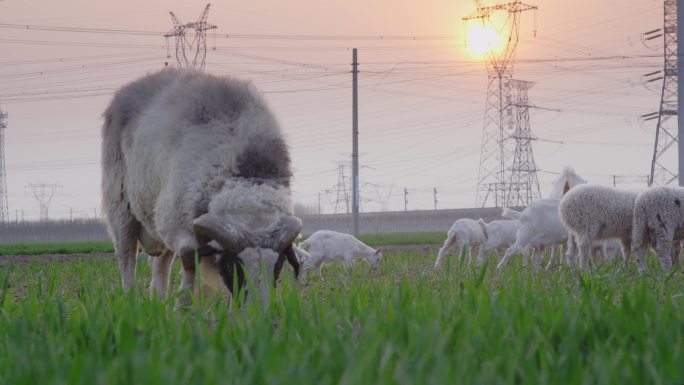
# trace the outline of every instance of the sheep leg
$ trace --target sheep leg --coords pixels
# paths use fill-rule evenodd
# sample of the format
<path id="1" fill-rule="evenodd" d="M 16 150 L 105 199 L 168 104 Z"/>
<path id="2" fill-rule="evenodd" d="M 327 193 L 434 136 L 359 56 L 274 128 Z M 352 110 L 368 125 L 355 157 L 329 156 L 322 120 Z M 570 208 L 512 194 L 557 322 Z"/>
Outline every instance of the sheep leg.
<path id="1" fill-rule="evenodd" d="M 576 253 L 575 246 L 576 246 L 575 241 L 576 240 L 574 234 L 570 233 L 568 237 L 566 250 L 565 254 L 566 258 L 566 263 L 569 265 L 574 265 L 575 263 L 575 251 Z"/>
<path id="2" fill-rule="evenodd" d="M 624 266 L 624 269 L 627 270 L 629 263 L 631 248 L 631 240 L 629 239 L 622 239 L 621 242 L 621 247 L 620 251 Z"/>
<path id="3" fill-rule="evenodd" d="M 542 247 L 534 252 L 532 257 L 533 269 L 536 274 L 540 271 L 541 265 L 541 258 L 544 247 Z"/>
<path id="4" fill-rule="evenodd" d="M 681 242 L 680 240 L 676 240 L 675 242 L 674 240 L 674 250 L 671 259 L 673 267 L 674 266 L 678 266 L 679 264 L 679 258 L 681 251 L 682 247 Z"/>
<path id="5" fill-rule="evenodd" d="M 435 269 L 439 269 L 441 267 L 441 263 L 442 259 L 456 244 L 456 239 L 453 235 L 449 234 L 442 247 L 439 249 L 437 257 L 433 268 Z"/>
<path id="6" fill-rule="evenodd" d="M 125 204 L 120 204 L 112 207 L 108 211 L 108 217 L 111 224 L 110 229 L 110 233 L 114 241 L 115 253 L 121 275 L 122 286 L 125 292 L 129 292 L 134 283 L 135 279 L 138 241 L 141 230 L 141 225 L 132 215 Z M 120 209 L 123 205 L 127 209 Z"/>
<path id="7" fill-rule="evenodd" d="M 499 262 L 496 268 L 500 269 L 507 264 L 512 255 L 519 252 L 523 249 L 520 244 L 516 241 L 516 243 L 509 247 L 506 251 L 503 257 Z"/>
<path id="8" fill-rule="evenodd" d="M 484 257 L 485 253 L 489 254 L 492 250 L 491 249 L 486 247 L 486 244 L 480 246 L 478 251 L 477 258 L 477 267 L 479 268 L 483 265 L 484 261 Z"/>
<path id="9" fill-rule="evenodd" d="M 183 291 L 187 290 L 188 293 L 192 293 L 194 288 L 195 280 L 196 268 L 195 259 L 195 255 L 190 253 L 185 254 L 181 255 L 182 271 L 181 283 L 179 290 Z M 188 303 L 190 299 L 189 294 L 188 296 L 184 296 L 179 299 L 182 304 Z"/>
<path id="10" fill-rule="evenodd" d="M 589 258 L 587 258 L 589 254 L 590 248 L 591 248 L 592 238 L 586 235 L 580 235 L 578 241 L 578 261 L 580 269 L 584 269 L 590 267 L 588 262 Z"/>
<path id="11" fill-rule="evenodd" d="M 659 256 L 662 269 L 666 272 L 669 271 L 672 266 L 672 259 L 671 261 L 674 232 L 672 231 L 667 231 L 663 230 L 656 234 L 656 252 Z"/>
<path id="12" fill-rule="evenodd" d="M 475 254 L 479 255 L 480 246 L 469 245 L 468 249 L 469 253 L 468 258 L 468 267 L 470 267 L 472 262 L 473 262 L 475 255 Z"/>
<path id="13" fill-rule="evenodd" d="M 324 280 L 322 276 L 322 267 L 323 263 L 322 260 L 318 262 L 316 266 L 317 268 L 318 274 L 321 281 L 325 281 Z"/>
<path id="14" fill-rule="evenodd" d="M 150 295 L 153 299 L 155 295 L 159 298 L 166 298 L 168 291 L 170 272 L 170 268 L 173 260 L 174 254 L 172 251 L 168 250 L 158 257 L 152 257 L 152 278 L 150 286 Z"/>

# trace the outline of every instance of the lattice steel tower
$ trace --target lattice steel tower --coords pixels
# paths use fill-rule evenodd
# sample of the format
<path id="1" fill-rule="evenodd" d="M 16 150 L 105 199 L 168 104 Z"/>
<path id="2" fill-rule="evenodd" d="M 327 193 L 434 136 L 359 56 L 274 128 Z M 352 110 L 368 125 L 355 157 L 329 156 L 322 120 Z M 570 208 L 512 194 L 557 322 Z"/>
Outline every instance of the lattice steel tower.
<path id="1" fill-rule="evenodd" d="M 5 130 L 7 126 L 7 120 L 8 114 L 2 110 L 0 105 L 0 222 L 6 222 L 9 220 L 9 216 L 7 192 L 5 157 Z"/>
<path id="2" fill-rule="evenodd" d="M 169 12 L 174 24 L 173 30 L 164 35 L 167 39 L 170 37 L 175 37 L 175 49 L 178 66 L 188 68 L 197 68 L 201 70 L 204 68 L 206 60 L 206 30 L 217 29 L 217 26 L 208 23 L 207 20 L 210 4 L 207 4 L 204 10 L 196 22 L 183 24 L 177 16 L 173 12 Z M 193 38 L 190 41 L 185 33 L 190 29 L 195 31 Z"/>
<path id="3" fill-rule="evenodd" d="M 509 14 L 503 29 L 507 27 L 508 37 L 504 47 L 499 51 L 488 50 L 486 65 L 489 79 L 488 83 L 478 179 L 477 196 L 477 203 L 484 206 L 491 201 L 495 206 L 506 206 L 510 187 L 508 182 L 510 178 L 508 167 L 515 149 L 514 144 L 509 138 L 510 133 L 515 131 L 512 101 L 513 83 L 513 69 L 519 34 L 520 14 L 525 11 L 536 10 L 536 6 L 528 5 L 518 1 L 486 7 L 477 0 L 477 8 L 474 13 L 463 18 L 464 22 L 479 21 L 486 25 L 491 23 L 490 16 L 496 12 L 504 11 Z"/>
<path id="4" fill-rule="evenodd" d="M 678 76 L 677 45 L 677 0 L 664 0 L 664 25 L 662 31 L 664 39 L 664 71 L 646 75 L 661 75 L 649 81 L 663 79 L 663 83 L 659 111 L 644 115 L 645 120 L 657 119 L 654 150 L 648 184 L 666 185 L 678 181 L 677 161 L 678 149 L 678 131 L 677 120 L 672 118 L 678 116 Z M 655 34 L 661 32 L 659 29 L 646 34 L 646 40 L 661 36 Z"/>
<path id="5" fill-rule="evenodd" d="M 39 205 L 40 211 L 40 221 L 44 222 L 48 220 L 48 212 L 49 206 L 56 192 L 62 186 L 57 183 L 50 184 L 44 183 L 30 183 L 25 187 L 29 188 L 32 192 Z"/>
<path id="6" fill-rule="evenodd" d="M 335 206 L 334 213 L 338 213 L 338 209 L 341 205 L 345 209 L 344 213 L 349 213 L 350 211 L 349 205 L 350 201 L 349 192 L 347 187 L 346 178 L 344 174 L 344 164 L 338 164 L 338 181 L 336 189 L 336 201 Z"/>
<path id="7" fill-rule="evenodd" d="M 530 128 L 528 91 L 534 84 L 533 82 L 518 80 L 512 80 L 513 90 L 513 101 L 512 106 L 515 131 L 509 137 L 515 141 L 515 149 L 513 155 L 513 162 L 510 171 L 510 177 L 506 202 L 506 206 L 526 206 L 534 200 L 541 198 L 537 174 L 537 170 L 534 158 L 531 144 L 533 139 Z"/>

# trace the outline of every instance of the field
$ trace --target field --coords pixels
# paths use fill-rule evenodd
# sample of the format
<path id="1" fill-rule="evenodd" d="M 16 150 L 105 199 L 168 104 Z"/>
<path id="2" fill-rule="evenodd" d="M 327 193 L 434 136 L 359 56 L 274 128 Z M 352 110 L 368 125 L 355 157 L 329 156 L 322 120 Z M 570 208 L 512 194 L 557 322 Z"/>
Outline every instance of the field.
<path id="1" fill-rule="evenodd" d="M 388 250 L 381 264 L 371 271 L 365 263 L 357 263 L 349 274 L 336 265 L 323 268 L 324 282 L 313 273 L 296 282 L 286 268 L 268 310 L 249 307 L 235 309 L 227 297 L 200 298 L 190 307 L 174 311 L 174 298 L 164 301 L 148 299 L 149 268 L 145 262 L 139 262 L 137 288 L 127 295 L 120 290 L 116 262 L 104 258 L 4 264 L 0 269 L 0 384 L 347 384 L 523 384 L 538 383 L 567 384 L 684 383 L 684 279 L 680 272 L 665 276 L 658 273 L 639 275 L 612 265 L 600 266 L 589 274 L 568 268 L 536 274 L 523 270 L 518 259 L 503 271 L 477 270 L 458 264 L 456 256 L 449 258 L 443 271 L 431 273 L 435 250 L 424 253 Z M 177 264 L 171 278 L 178 286 Z"/>

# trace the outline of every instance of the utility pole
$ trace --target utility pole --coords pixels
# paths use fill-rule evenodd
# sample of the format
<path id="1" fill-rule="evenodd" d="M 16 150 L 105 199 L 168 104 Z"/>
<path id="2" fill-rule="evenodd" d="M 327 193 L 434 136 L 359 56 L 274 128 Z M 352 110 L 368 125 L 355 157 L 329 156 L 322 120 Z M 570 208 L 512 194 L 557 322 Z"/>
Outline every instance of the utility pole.
<path id="1" fill-rule="evenodd" d="M 407 199 L 408 193 L 408 192 L 406 188 L 404 188 L 404 210 L 405 212 L 407 211 L 408 197 Z"/>
<path id="2" fill-rule="evenodd" d="M 613 175 L 613 187 L 616 187 L 616 175 Z"/>
<path id="3" fill-rule="evenodd" d="M 0 108 L 0 222 L 9 222 L 9 214 L 7 192 L 6 172 L 5 161 L 5 130 L 7 126 L 6 120 L 9 115 Z"/>
<path id="4" fill-rule="evenodd" d="M 437 191 L 436 187 L 434 188 L 433 189 L 433 193 L 434 209 L 436 212 L 437 208 Z"/>
<path id="5" fill-rule="evenodd" d="M 359 187 L 359 165 L 358 160 L 359 156 L 358 151 L 358 72 L 357 49 L 353 48 L 353 55 L 352 71 L 353 75 L 353 87 L 352 120 L 353 126 L 352 139 L 353 143 L 352 156 L 352 232 L 354 236 L 357 236 L 359 232 L 359 208 L 360 204 Z"/>

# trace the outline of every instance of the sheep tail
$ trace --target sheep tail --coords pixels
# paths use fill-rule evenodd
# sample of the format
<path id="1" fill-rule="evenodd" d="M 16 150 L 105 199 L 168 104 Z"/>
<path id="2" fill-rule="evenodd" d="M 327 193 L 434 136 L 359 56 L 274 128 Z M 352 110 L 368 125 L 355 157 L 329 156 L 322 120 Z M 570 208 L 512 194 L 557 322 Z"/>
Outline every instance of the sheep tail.
<path id="1" fill-rule="evenodd" d="M 501 214 L 502 216 L 503 217 L 520 220 L 522 216 L 522 213 L 518 211 L 514 210 L 510 208 L 504 207 Z"/>

